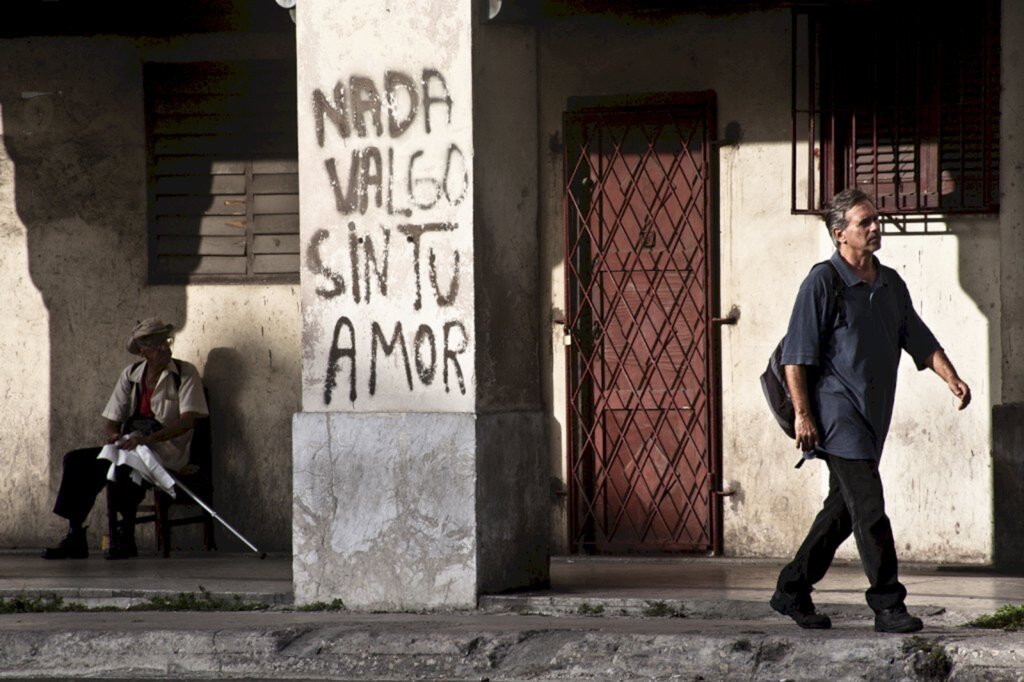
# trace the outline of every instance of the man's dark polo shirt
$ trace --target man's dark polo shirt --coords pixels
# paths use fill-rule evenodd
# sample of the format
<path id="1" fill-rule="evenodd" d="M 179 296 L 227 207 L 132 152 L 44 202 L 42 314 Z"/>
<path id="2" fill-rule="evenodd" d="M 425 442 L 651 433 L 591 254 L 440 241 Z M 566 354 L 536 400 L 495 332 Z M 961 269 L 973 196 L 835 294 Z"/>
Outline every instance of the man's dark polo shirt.
<path id="1" fill-rule="evenodd" d="M 849 459 L 880 459 L 892 415 L 901 351 L 906 349 L 920 370 L 925 368 L 925 361 L 941 346 L 913 308 L 906 284 L 893 269 L 878 264 L 878 275 L 873 286 L 861 281 L 836 251 L 830 259 L 844 283 L 845 323 L 828 335 L 827 330 L 836 324 L 835 303 L 830 304 L 833 286 L 832 272 L 825 263 L 814 267 L 800 287 L 783 346 L 782 361 L 783 365 L 810 365 L 819 367 L 819 379 L 809 392 L 822 437 L 818 452 Z M 822 336 L 828 337 L 822 347 Z"/>

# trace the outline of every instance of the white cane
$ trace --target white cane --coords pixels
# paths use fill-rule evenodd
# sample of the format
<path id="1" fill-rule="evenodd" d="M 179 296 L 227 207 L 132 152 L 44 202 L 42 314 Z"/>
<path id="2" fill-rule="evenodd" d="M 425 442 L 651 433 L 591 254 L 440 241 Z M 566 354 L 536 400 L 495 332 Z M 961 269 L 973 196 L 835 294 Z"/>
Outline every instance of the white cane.
<path id="1" fill-rule="evenodd" d="M 172 475 L 177 486 L 188 495 L 201 507 L 215 519 L 230 531 L 256 553 L 260 554 L 260 559 L 266 558 L 266 552 L 262 552 L 226 521 L 215 511 L 177 478 Z"/>

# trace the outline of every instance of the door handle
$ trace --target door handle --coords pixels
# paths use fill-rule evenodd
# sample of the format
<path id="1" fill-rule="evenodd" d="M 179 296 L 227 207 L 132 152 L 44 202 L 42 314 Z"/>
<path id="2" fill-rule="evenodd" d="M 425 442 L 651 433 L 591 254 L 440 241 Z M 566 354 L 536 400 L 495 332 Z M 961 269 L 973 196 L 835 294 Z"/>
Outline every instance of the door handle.
<path id="1" fill-rule="evenodd" d="M 711 318 L 712 324 L 725 325 L 736 325 L 740 318 L 740 310 L 738 306 L 733 305 L 726 316 L 722 317 L 715 317 Z"/>

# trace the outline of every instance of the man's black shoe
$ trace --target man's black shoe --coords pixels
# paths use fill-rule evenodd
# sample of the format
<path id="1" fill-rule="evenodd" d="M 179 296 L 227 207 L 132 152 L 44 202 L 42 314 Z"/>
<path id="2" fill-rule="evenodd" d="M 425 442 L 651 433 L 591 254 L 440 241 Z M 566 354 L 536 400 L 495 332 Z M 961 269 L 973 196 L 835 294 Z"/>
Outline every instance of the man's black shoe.
<path id="1" fill-rule="evenodd" d="M 138 557 L 138 552 L 134 534 L 134 523 L 129 528 L 126 524 L 120 523 L 116 529 L 111 546 L 104 553 L 105 558 L 112 560 L 124 559 Z"/>
<path id="2" fill-rule="evenodd" d="M 114 545 L 104 551 L 104 558 L 110 560 L 117 560 L 138 557 L 137 551 L 123 546 Z"/>
<path id="3" fill-rule="evenodd" d="M 88 546 L 85 531 L 82 527 L 78 529 L 70 530 L 57 546 L 43 549 L 42 557 L 49 560 L 72 559 L 84 559 L 89 557 Z"/>
<path id="4" fill-rule="evenodd" d="M 769 603 L 773 609 L 781 614 L 792 618 L 801 628 L 810 629 L 831 629 L 831 619 L 826 615 L 817 613 L 809 594 L 793 595 L 788 595 L 776 589 Z"/>
<path id="5" fill-rule="evenodd" d="M 923 623 L 921 619 L 911 615 L 907 611 L 903 605 L 883 610 L 877 613 L 876 612 L 874 630 L 877 632 L 892 633 L 910 633 L 920 631 L 923 627 Z"/>

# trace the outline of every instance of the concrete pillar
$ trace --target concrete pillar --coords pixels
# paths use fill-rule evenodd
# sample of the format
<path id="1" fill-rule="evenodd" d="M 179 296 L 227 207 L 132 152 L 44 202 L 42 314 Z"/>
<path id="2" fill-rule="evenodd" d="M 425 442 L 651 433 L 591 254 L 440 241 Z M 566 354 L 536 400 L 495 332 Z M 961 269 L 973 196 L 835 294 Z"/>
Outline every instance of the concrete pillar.
<path id="1" fill-rule="evenodd" d="M 1024 3 L 1003 2 L 1001 27 L 1000 172 L 1000 325 L 1001 363 L 993 370 L 992 459 L 993 489 L 993 562 L 997 567 L 1019 571 L 1024 565 L 1024 522 L 1018 503 L 1024 484 L 1024 368 L 1019 350 L 1024 344 L 1024 268 L 1021 263 L 1024 252 L 1024 122 L 1019 114 L 1024 110 L 1024 49 L 1020 46 L 1024 35 Z"/>
<path id="2" fill-rule="evenodd" d="M 521 95 L 507 109 L 528 112 L 523 125 L 495 132 L 512 117 L 497 101 L 474 111 L 475 80 L 493 92 L 501 88 L 489 75 L 497 64 L 476 57 L 480 33 L 472 0 L 345 1 L 304 0 L 297 12 L 302 272 L 303 411 L 293 421 L 293 565 L 296 602 L 343 600 L 349 607 L 393 610 L 473 607 L 479 593 L 543 583 L 547 578 L 547 480 L 539 393 L 536 297 L 536 120 L 533 55 L 510 68 L 509 89 Z"/>
<path id="3" fill-rule="evenodd" d="M 994 399 L 997 404 L 1024 403 L 1024 363 L 1020 362 L 1019 348 L 1024 347 L 1024 270 L 1021 266 L 1021 255 L 1024 251 L 1024 121 L 1019 113 L 1024 109 L 1024 50 L 1020 42 L 1024 35 L 1024 3 L 1003 2 L 1001 22 L 1001 74 L 1002 86 L 1000 102 L 1000 216 L 1001 256 L 1000 269 L 1002 290 L 1001 313 L 1001 341 L 1003 350 L 1000 378 L 1002 394 Z"/>

